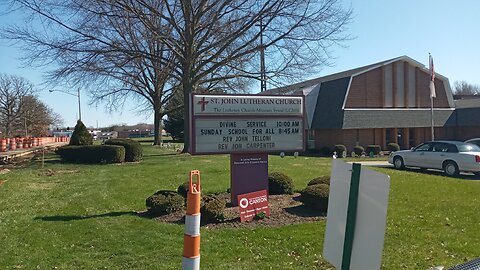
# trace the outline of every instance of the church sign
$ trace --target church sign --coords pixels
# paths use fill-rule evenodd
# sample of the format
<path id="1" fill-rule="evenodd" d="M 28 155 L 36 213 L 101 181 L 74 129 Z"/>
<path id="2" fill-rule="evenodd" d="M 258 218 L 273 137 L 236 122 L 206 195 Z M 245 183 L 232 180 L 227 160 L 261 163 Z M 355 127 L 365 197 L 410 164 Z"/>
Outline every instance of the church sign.
<path id="1" fill-rule="evenodd" d="M 193 154 L 251 153 L 263 153 L 283 151 L 304 151 L 304 96 L 228 95 L 201 95 L 193 94 L 191 102 L 191 122 L 192 140 L 191 145 Z"/>

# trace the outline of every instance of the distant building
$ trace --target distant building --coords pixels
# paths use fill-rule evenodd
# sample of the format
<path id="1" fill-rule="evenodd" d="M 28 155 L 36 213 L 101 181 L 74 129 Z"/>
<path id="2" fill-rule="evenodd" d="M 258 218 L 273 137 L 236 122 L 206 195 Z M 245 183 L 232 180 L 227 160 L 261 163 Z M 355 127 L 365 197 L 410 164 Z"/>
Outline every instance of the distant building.
<path id="1" fill-rule="evenodd" d="M 60 137 L 62 136 L 71 137 L 73 133 L 73 131 L 53 131 L 52 134 L 55 137 Z"/>
<path id="2" fill-rule="evenodd" d="M 97 134 L 98 138 L 98 140 L 104 141 L 105 140 L 116 138 L 118 137 L 118 132 L 114 131 L 110 131 L 112 132 L 102 132 Z"/>
<path id="3" fill-rule="evenodd" d="M 342 72 L 263 92 L 261 94 L 295 95 L 305 95 L 308 135 L 308 149 L 319 149 L 326 146 L 331 147 L 337 144 L 344 144 L 349 152 L 357 145 L 364 146 L 374 144 L 386 149 L 387 144 L 391 142 L 399 144 L 402 149 L 408 149 L 425 141 L 431 140 L 430 93 L 429 87 L 430 71 L 422 64 L 406 56 L 402 56 L 370 65 Z M 445 139 L 462 140 L 473 137 L 480 137 L 480 101 L 465 100 L 471 107 L 467 108 L 463 101 L 455 102 L 453 97 L 448 78 L 436 73 L 435 78 L 436 98 L 434 98 L 434 113 L 435 139 Z"/>

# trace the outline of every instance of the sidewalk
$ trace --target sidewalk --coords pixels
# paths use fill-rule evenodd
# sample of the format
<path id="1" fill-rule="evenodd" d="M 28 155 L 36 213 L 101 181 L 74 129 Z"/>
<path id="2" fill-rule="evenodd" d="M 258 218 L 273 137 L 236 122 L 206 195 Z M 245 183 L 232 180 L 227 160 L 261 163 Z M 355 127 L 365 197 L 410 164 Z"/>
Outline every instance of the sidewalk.
<path id="1" fill-rule="evenodd" d="M 389 161 L 361 161 L 359 162 L 355 162 L 365 166 L 378 167 L 393 167 L 393 165 L 389 163 L 387 162 Z M 353 163 L 354 162 L 349 162 L 349 163 Z"/>
<path id="2" fill-rule="evenodd" d="M 25 148 L 14 150 L 15 151 L 0 152 L 0 162 L 5 162 L 15 158 L 23 156 L 37 152 L 42 151 L 42 149 L 52 149 L 68 144 L 67 142 L 54 142 L 50 143 L 47 143 L 43 145 L 29 148 Z"/>

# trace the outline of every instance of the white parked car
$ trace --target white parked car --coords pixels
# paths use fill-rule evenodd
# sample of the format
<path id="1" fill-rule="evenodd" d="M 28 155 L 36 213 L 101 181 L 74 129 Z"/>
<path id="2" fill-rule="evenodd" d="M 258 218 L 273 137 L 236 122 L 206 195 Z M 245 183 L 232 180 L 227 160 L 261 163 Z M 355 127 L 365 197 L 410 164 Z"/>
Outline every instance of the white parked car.
<path id="1" fill-rule="evenodd" d="M 424 169 L 440 169 L 444 171 L 446 175 L 451 176 L 459 175 L 460 171 L 468 172 L 472 172 L 477 175 L 480 175 L 480 147 L 474 144 L 454 141 L 434 141 L 424 143 L 410 150 L 405 150 L 393 152 L 390 154 L 388 162 L 394 165 L 395 169 L 403 169 L 406 167 L 418 167 Z"/>
<path id="2" fill-rule="evenodd" d="M 467 143 L 476 144 L 474 145 L 480 146 L 480 138 L 475 138 L 465 141 Z"/>

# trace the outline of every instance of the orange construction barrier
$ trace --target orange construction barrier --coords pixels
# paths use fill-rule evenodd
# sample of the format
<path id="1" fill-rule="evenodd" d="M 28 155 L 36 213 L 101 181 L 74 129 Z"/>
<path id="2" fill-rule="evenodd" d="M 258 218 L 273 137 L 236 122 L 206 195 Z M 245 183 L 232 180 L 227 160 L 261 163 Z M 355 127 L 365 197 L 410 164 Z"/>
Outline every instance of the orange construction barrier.
<path id="1" fill-rule="evenodd" d="M 28 138 L 24 138 L 23 141 L 23 148 L 30 148 L 29 139 Z"/>
<path id="2" fill-rule="evenodd" d="M 0 139 L 0 152 L 6 152 L 7 150 L 7 140 L 5 139 Z"/>
<path id="3" fill-rule="evenodd" d="M 201 198 L 200 177 L 200 173 L 197 169 L 190 172 L 190 186 L 187 195 L 187 208 L 185 222 L 184 244 L 182 262 L 182 270 L 200 270 L 200 212 Z M 197 175 L 197 183 L 193 184 L 193 176 Z"/>
<path id="4" fill-rule="evenodd" d="M 23 147 L 23 139 L 21 138 L 17 138 L 16 143 L 17 141 L 17 149 L 22 149 Z"/>
<path id="5" fill-rule="evenodd" d="M 11 140 L 10 138 L 10 151 L 15 151 L 16 149 L 16 141 L 13 137 Z"/>

